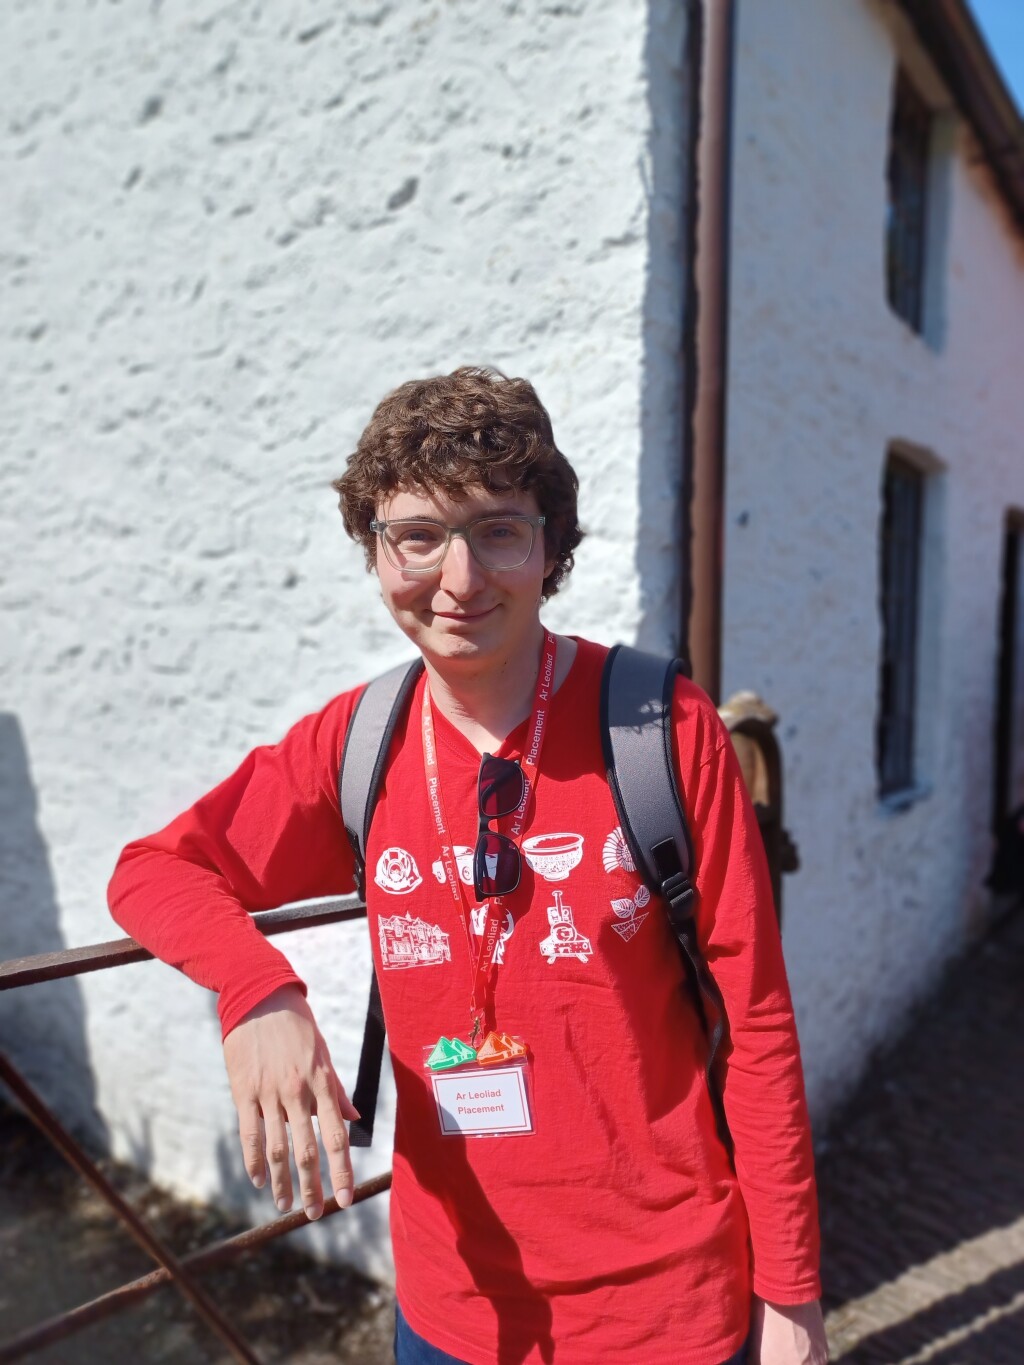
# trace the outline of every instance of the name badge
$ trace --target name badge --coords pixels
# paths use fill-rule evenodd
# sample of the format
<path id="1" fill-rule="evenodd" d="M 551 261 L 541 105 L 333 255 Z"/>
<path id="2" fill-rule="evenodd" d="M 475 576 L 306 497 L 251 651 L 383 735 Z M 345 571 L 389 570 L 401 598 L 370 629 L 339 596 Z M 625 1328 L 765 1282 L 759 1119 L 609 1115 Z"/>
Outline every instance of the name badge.
<path id="1" fill-rule="evenodd" d="M 503 1067 L 476 1067 L 448 1074 L 433 1073 L 430 1077 L 442 1134 L 487 1137 L 533 1133 L 533 1128 L 526 1061 Z"/>

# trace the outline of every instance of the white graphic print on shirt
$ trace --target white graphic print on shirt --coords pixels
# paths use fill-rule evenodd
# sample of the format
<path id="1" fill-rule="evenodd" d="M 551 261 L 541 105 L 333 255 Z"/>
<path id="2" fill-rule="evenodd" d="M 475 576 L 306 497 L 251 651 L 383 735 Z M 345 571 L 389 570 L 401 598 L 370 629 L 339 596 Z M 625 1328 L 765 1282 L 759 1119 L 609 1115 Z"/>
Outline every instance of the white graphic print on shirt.
<path id="1" fill-rule="evenodd" d="M 637 889 L 633 897 L 618 898 L 611 900 L 611 906 L 618 918 L 612 927 L 624 941 L 628 942 L 637 932 L 649 914 L 637 915 L 638 910 L 650 902 L 650 890 L 642 883 Z"/>
<path id="2" fill-rule="evenodd" d="M 568 832 L 532 836 L 522 842 L 522 851 L 529 866 L 546 881 L 551 882 L 567 880 L 569 873 L 582 861 L 584 840 L 582 835 Z"/>
<path id="3" fill-rule="evenodd" d="M 382 965 L 385 970 L 437 965 L 451 961 L 449 938 L 440 928 L 408 913 L 404 916 L 382 917 L 377 921 Z"/>
<path id="4" fill-rule="evenodd" d="M 471 847 L 456 845 L 452 850 L 456 863 L 459 878 L 465 885 L 473 885 L 473 855 L 474 851 Z M 437 858 L 432 864 L 432 871 L 438 883 L 443 885 L 446 879 L 446 874 L 443 861 Z"/>
<path id="5" fill-rule="evenodd" d="M 515 927 L 515 921 L 510 909 L 506 915 L 499 941 L 495 949 L 493 960 L 495 964 L 501 964 L 504 959 L 505 945 L 512 935 Z M 489 903 L 485 901 L 483 905 L 471 908 L 471 924 L 473 934 L 479 937 L 483 936 L 486 925 L 487 912 Z"/>
<path id="6" fill-rule="evenodd" d="M 554 891 L 554 905 L 547 907 L 550 935 L 539 943 L 540 952 L 546 956 L 549 964 L 553 964 L 558 957 L 576 957 L 582 963 L 587 963 L 593 951 L 591 941 L 576 928 L 571 907 L 563 904 L 561 891 Z"/>
<path id="7" fill-rule="evenodd" d="M 383 890 L 391 894 L 406 894 L 416 889 L 423 881 L 412 855 L 400 847 L 393 846 L 384 849 L 377 862 L 374 878 L 376 884 Z"/>
<path id="8" fill-rule="evenodd" d="M 650 890 L 641 883 L 632 897 L 615 898 L 610 902 L 617 919 L 611 926 L 625 943 L 633 938 L 649 914 L 638 915 L 637 911 L 650 902 Z M 620 870 L 635 872 L 636 863 L 619 825 L 606 838 L 602 852 L 602 860 L 605 871 L 611 873 Z"/>
<path id="9" fill-rule="evenodd" d="M 636 869 L 635 862 L 621 828 L 617 826 L 607 837 L 603 845 L 602 856 L 603 865 L 606 872 L 610 873 L 620 869 L 633 873 Z"/>

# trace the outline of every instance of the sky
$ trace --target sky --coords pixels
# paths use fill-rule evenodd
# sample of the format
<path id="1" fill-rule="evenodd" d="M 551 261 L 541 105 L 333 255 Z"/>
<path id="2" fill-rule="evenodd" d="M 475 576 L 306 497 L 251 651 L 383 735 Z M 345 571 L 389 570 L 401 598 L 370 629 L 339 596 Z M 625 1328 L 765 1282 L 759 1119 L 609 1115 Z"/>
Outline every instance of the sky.
<path id="1" fill-rule="evenodd" d="M 970 0 L 970 6 L 1009 87 L 1015 96 L 1018 108 L 1024 115 L 1024 0 Z"/>

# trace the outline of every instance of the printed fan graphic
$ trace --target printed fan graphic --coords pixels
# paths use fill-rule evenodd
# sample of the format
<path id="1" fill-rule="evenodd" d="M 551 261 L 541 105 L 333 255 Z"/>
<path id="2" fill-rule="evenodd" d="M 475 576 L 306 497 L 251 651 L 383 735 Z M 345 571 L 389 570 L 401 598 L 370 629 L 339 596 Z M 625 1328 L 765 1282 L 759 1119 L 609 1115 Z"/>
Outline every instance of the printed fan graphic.
<path id="1" fill-rule="evenodd" d="M 616 827 L 607 837 L 603 846 L 602 855 L 602 860 L 605 871 L 610 873 L 620 869 L 630 872 L 635 872 L 636 868 L 634 859 L 620 827 Z"/>
<path id="2" fill-rule="evenodd" d="M 634 936 L 647 918 L 649 914 L 637 915 L 638 910 L 650 902 L 650 892 L 645 885 L 640 885 L 632 898 L 616 898 L 611 901 L 611 906 L 618 919 L 611 927 L 626 943 Z"/>

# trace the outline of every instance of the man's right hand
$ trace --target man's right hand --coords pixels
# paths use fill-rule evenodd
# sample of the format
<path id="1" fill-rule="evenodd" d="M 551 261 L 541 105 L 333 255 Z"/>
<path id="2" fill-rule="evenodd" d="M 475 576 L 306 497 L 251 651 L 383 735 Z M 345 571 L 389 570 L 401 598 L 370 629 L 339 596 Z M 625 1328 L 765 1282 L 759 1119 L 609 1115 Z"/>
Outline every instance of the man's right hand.
<path id="1" fill-rule="evenodd" d="M 257 1189 L 265 1185 L 268 1166 L 272 1190 L 278 1209 L 287 1213 L 293 1202 L 288 1136 L 289 1127 L 303 1208 L 310 1219 L 320 1218 L 323 1208 L 319 1152 L 312 1116 L 317 1115 L 321 1138 L 328 1157 L 334 1194 L 342 1207 L 352 1203 L 353 1177 L 345 1122 L 359 1117 L 335 1074 L 329 1052 L 302 991 L 295 985 L 279 988 L 248 1013 L 224 1040 L 225 1063 L 239 1119 L 239 1132 L 246 1169 Z"/>

